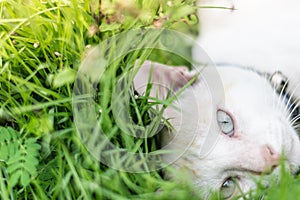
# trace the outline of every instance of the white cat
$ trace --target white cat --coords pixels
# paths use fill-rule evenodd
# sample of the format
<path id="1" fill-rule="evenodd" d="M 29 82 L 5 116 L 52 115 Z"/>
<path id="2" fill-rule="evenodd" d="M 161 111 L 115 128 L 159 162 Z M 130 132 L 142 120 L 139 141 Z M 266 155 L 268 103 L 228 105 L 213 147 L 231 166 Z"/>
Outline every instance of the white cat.
<path id="1" fill-rule="evenodd" d="M 219 88 L 212 88 L 208 83 L 206 72 L 215 68 L 211 67 L 204 68 L 195 83 L 186 88 L 178 97 L 175 104 L 178 109 L 169 106 L 166 110 L 164 115 L 175 128 L 174 135 L 181 135 L 172 139 L 171 150 L 185 149 L 185 153 L 176 160 L 170 156 L 165 157 L 165 162 L 174 161 L 173 165 L 188 172 L 194 183 L 205 191 L 204 197 L 209 197 L 211 191 L 219 191 L 226 200 L 255 188 L 257 179 L 264 173 L 279 178 L 279 162 L 282 155 L 284 155 L 286 166 L 292 172 L 296 172 L 300 165 L 300 144 L 298 136 L 291 123 L 289 113 L 283 97 L 276 93 L 269 80 L 255 72 L 234 66 L 218 67 L 217 71 L 223 84 L 219 91 L 211 91 Z M 145 91 L 145 85 L 151 72 L 153 72 L 152 79 L 153 87 L 152 96 L 166 97 L 166 88 L 177 91 L 192 78 L 195 73 L 188 72 L 184 67 L 176 68 L 148 61 L 143 64 L 134 81 L 136 90 L 142 95 Z M 218 82 L 218 75 L 213 81 Z"/>
<path id="2" fill-rule="evenodd" d="M 205 72 L 213 67 L 208 67 L 201 73 L 196 82 L 183 91 L 175 103 L 179 110 L 168 106 L 164 116 L 169 119 L 175 129 L 174 133 L 182 136 L 174 139 L 170 149 L 174 150 L 187 147 L 184 155 L 175 160 L 167 156 L 165 161 L 174 160 L 173 165 L 188 171 L 193 181 L 206 192 L 203 196 L 208 197 L 211 190 L 220 191 L 224 198 L 229 199 L 241 192 L 245 193 L 256 187 L 257 178 L 263 173 L 268 174 L 266 178 L 274 176 L 279 178 L 279 162 L 283 155 L 286 166 L 293 174 L 300 168 L 300 145 L 299 138 L 295 130 L 294 117 L 287 108 L 291 103 L 283 93 L 277 92 L 270 82 L 270 75 L 278 69 L 289 78 L 289 93 L 295 98 L 300 98 L 300 90 L 297 86 L 300 80 L 300 1 L 294 0 L 239 0 L 235 1 L 217 0 L 201 0 L 199 5 L 234 7 L 235 10 L 221 9 L 199 9 L 201 34 L 193 50 L 193 58 L 201 63 L 202 59 L 200 52 L 204 48 L 215 63 L 227 63 L 222 67 L 217 67 L 217 71 L 220 77 L 216 76 L 215 81 L 221 80 L 223 87 L 211 87 L 215 83 L 209 84 Z M 155 63 L 145 62 L 134 81 L 138 91 L 141 95 L 145 90 L 144 84 L 153 66 L 153 74 L 152 81 L 155 85 L 151 94 L 162 98 L 166 97 L 167 88 L 177 91 L 192 78 L 193 73 L 187 71 L 183 68 L 174 68 Z M 256 70 L 248 70 L 249 67 Z"/>
<path id="3" fill-rule="evenodd" d="M 296 0 L 244 0 L 234 1 L 202 0 L 199 5 L 234 7 L 235 10 L 217 9 L 200 9 L 201 33 L 197 44 L 193 50 L 193 56 L 195 60 L 202 61 L 199 46 L 203 47 L 215 63 L 225 63 L 226 67 L 217 67 L 217 71 L 223 84 L 224 92 L 219 99 L 206 80 L 205 69 L 195 83 L 182 92 L 175 104 L 180 108 L 179 110 L 169 107 L 165 112 L 165 117 L 169 118 L 177 133 L 183 137 L 176 138 L 171 145 L 172 149 L 187 148 L 185 154 L 173 163 L 176 167 L 185 169 L 189 172 L 193 181 L 207 192 L 203 195 L 208 197 L 211 190 L 220 191 L 224 198 L 231 198 L 241 192 L 245 193 L 256 187 L 257 178 L 263 173 L 279 178 L 279 172 L 278 167 L 280 158 L 284 155 L 286 165 L 294 174 L 300 167 L 300 144 L 291 113 L 287 109 L 290 103 L 282 94 L 276 93 L 270 82 L 270 77 L 261 76 L 267 71 L 270 75 L 278 69 L 289 78 L 289 93 L 295 98 L 300 98 L 300 90 L 297 86 L 300 80 L 300 2 Z M 164 98 L 167 93 L 166 88 L 180 89 L 193 76 L 183 68 L 171 68 L 155 63 L 146 62 L 142 67 L 135 81 L 136 86 L 143 85 L 149 74 L 151 66 L 155 68 L 152 83 L 160 85 L 154 87 L 158 92 L 160 98 Z M 139 93 L 143 93 L 145 88 L 138 88 Z M 156 93 L 154 89 L 151 94 L 155 97 Z M 164 160 L 176 160 L 168 157 Z M 248 67 L 255 69 L 251 72 Z"/>
<path id="4" fill-rule="evenodd" d="M 214 62 L 228 65 L 235 65 L 241 67 L 250 67 L 262 73 L 272 73 L 278 69 L 287 76 L 289 84 L 288 91 L 295 98 L 300 99 L 300 1 L 296 0 L 201 0 L 197 3 L 202 6 L 222 6 L 234 9 L 199 9 L 200 27 L 201 33 L 198 39 L 198 45 L 195 45 L 193 51 L 193 59 L 201 61 L 199 54 L 203 47 Z M 250 117 L 246 123 L 250 123 L 255 118 L 259 121 L 251 127 L 259 127 L 262 123 L 266 123 L 262 117 L 267 113 L 270 119 L 276 116 L 279 110 L 273 109 L 267 111 L 268 105 L 258 104 L 256 108 L 261 108 L 255 111 L 251 121 Z M 288 132 L 290 125 L 282 123 L 284 121 L 279 121 L 277 125 L 270 125 L 264 133 L 273 132 L 273 136 L 269 141 L 279 141 L 285 138 L 278 133 L 284 131 Z M 264 86 L 255 85 L 258 83 L 254 79 L 252 83 L 257 89 L 256 93 L 250 94 L 248 89 L 240 90 L 239 95 L 231 99 L 236 101 L 241 99 L 246 96 L 250 99 L 254 96 L 258 99 L 267 98 L 270 94 L 266 91 L 260 93 L 258 89 Z M 245 107 L 239 111 L 250 116 L 251 110 L 247 110 L 251 104 L 248 99 L 243 99 Z M 244 127 L 243 132 L 247 134 L 251 129 Z M 248 79 L 244 77 L 239 84 L 243 84 Z M 295 159 L 298 160 L 299 153 L 295 152 Z M 244 120 L 239 113 L 236 118 Z M 228 75 L 228 77 L 234 77 L 235 75 Z M 274 128 L 277 126 L 283 126 L 280 128 Z M 286 143 L 285 146 L 290 146 Z M 264 135 L 262 131 L 259 132 Z"/>

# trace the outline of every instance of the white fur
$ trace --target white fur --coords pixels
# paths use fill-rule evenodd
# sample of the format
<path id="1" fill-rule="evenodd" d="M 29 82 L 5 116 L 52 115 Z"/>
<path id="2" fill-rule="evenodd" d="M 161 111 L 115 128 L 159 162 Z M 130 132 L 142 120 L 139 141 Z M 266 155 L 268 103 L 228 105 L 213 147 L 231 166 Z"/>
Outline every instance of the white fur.
<path id="1" fill-rule="evenodd" d="M 215 77 L 214 82 L 221 81 L 223 87 L 218 88 L 208 84 L 208 77 L 206 72 L 213 68 L 209 67 L 204 69 L 195 83 L 184 90 L 175 103 L 179 110 L 169 106 L 164 115 L 175 128 L 174 134 L 180 136 L 173 139 L 169 149 L 177 150 L 184 149 L 185 153 L 172 164 L 178 168 L 187 171 L 195 184 L 204 189 L 207 198 L 211 191 L 218 191 L 228 177 L 237 177 L 238 183 L 244 193 L 256 187 L 256 181 L 262 173 L 270 174 L 268 176 L 279 178 L 278 166 L 280 157 L 284 154 L 287 168 L 294 172 L 300 167 L 300 144 L 299 139 L 288 118 L 289 114 L 284 103 L 266 78 L 259 75 L 252 71 L 241 69 L 235 66 L 216 68 L 220 77 Z M 159 64 L 146 62 L 142 67 L 135 80 L 135 87 L 139 88 L 147 82 L 150 71 L 148 66 L 152 66 L 156 75 L 152 77 L 152 81 L 163 80 L 163 86 L 178 85 L 178 81 L 184 80 L 184 77 L 190 78 L 190 74 L 186 74 L 184 70 L 179 74 L 180 68 L 172 68 Z M 219 109 L 231 114 L 234 122 L 234 136 L 230 137 L 222 133 L 217 121 L 216 114 Z M 166 163 L 175 159 L 171 155 L 164 158 Z M 156 81 L 158 91 L 161 84 Z M 170 73 L 172 78 L 168 79 Z M 192 139 L 192 143 L 188 142 Z"/>
<path id="2" fill-rule="evenodd" d="M 198 133 L 199 135 L 183 158 L 179 159 L 175 164 L 178 166 L 187 168 L 196 184 L 206 189 L 207 195 L 210 193 L 210 189 L 218 191 L 225 179 L 231 176 L 238 177 L 238 182 L 243 192 L 247 192 L 256 187 L 255 181 L 266 168 L 271 167 L 273 157 L 275 162 L 278 161 L 276 157 L 282 153 L 286 156 L 286 163 L 288 168 L 293 172 L 297 170 L 300 164 L 300 145 L 298 136 L 288 120 L 288 113 L 284 110 L 284 106 L 268 81 L 262 77 L 252 72 L 239 69 L 235 67 L 228 67 L 224 68 L 217 68 L 223 83 L 225 91 L 225 100 L 214 105 L 210 101 L 210 91 L 201 85 L 201 81 L 196 85 L 188 89 L 182 94 L 181 103 L 183 106 L 181 112 L 178 116 L 184 116 L 179 130 L 180 134 L 185 135 L 187 131 L 191 131 L 189 127 L 195 127 L 194 123 L 199 123 L 202 128 Z M 234 119 L 235 127 L 235 136 L 231 138 L 223 134 L 217 124 L 217 120 L 214 114 L 219 108 L 230 113 Z M 220 135 L 209 153 L 203 158 L 200 154 L 204 139 L 216 133 Z M 195 112 L 195 107 L 189 105 L 193 100 L 189 98 L 195 90 L 197 95 L 199 112 Z M 266 146 L 273 148 L 273 155 L 268 154 Z M 271 172 L 275 177 L 279 176 L 278 169 Z M 176 120 L 170 122 L 177 124 Z"/>

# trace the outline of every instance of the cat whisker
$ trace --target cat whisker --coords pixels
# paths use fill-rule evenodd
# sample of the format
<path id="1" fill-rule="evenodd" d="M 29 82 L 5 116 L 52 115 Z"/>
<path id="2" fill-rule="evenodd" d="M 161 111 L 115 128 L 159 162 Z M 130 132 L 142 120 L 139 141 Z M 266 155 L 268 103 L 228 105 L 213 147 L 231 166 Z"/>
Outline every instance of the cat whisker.
<path id="1" fill-rule="evenodd" d="M 282 111 L 287 115 L 285 116 L 290 116 L 290 110 L 291 104 L 286 103 L 289 101 L 285 98 L 287 97 L 281 97 L 278 102 L 277 105 L 278 103 L 278 108 L 276 109 L 280 108 L 278 109 Z M 288 119 L 290 118 L 288 117 L 287 117 Z"/>
<path id="2" fill-rule="evenodd" d="M 294 126 L 296 122 L 300 119 L 300 115 L 298 115 L 291 120 L 291 125 Z M 298 123 L 298 125 L 299 125 L 299 124 Z"/>
<path id="3" fill-rule="evenodd" d="M 300 128 L 300 124 L 296 124 L 298 125 L 294 125 L 293 128 L 297 130 Z"/>
<path id="4" fill-rule="evenodd" d="M 286 108 L 289 113 L 288 118 L 289 119 L 293 116 L 297 109 L 299 109 L 300 103 L 300 102 L 293 102 L 293 103 L 289 105 L 287 104 Z"/>
<path id="5" fill-rule="evenodd" d="M 288 114 L 288 119 L 291 118 L 291 117 L 296 110 L 300 106 L 299 104 L 300 102 L 298 100 L 294 100 L 293 97 L 296 91 L 300 85 L 300 83 L 298 83 L 291 93 L 290 92 L 289 97 L 286 103 L 285 110 L 288 111 L 289 115 Z"/>
<path id="6" fill-rule="evenodd" d="M 300 85 L 300 83 L 297 83 L 297 84 L 290 94 L 290 97 L 293 97 L 296 91 Z"/>
<path id="7" fill-rule="evenodd" d="M 279 98 L 280 100 L 277 105 L 277 109 L 279 106 L 280 110 L 284 109 L 288 114 L 288 110 L 287 108 L 289 107 L 285 106 L 289 104 L 289 103 L 286 103 L 285 100 L 286 93 L 285 90 L 287 89 L 288 85 L 289 79 L 287 79 L 282 87 L 281 91 L 280 89 Z M 290 101 L 290 97 L 288 100 L 288 102 Z M 281 107 L 284 106 L 284 108 Z"/>

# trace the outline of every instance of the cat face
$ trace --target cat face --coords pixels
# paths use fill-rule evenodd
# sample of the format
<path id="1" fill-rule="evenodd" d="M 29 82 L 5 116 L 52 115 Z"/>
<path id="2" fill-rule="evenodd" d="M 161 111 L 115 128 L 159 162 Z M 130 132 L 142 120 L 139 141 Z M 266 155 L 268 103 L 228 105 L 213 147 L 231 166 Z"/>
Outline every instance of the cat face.
<path id="1" fill-rule="evenodd" d="M 257 179 L 262 174 L 270 174 L 275 177 L 279 178 L 279 172 L 278 167 L 280 160 L 283 155 L 287 167 L 293 172 L 297 171 L 300 164 L 300 146 L 299 139 L 289 119 L 289 114 L 284 103 L 279 97 L 270 84 L 268 80 L 255 73 L 236 68 L 225 67 L 217 69 L 224 87 L 225 98 L 214 104 L 210 103 L 209 91 L 207 87 L 202 86 L 202 81 L 197 82 L 195 86 L 186 90 L 182 95 L 180 99 L 182 107 L 181 114 L 177 113 L 180 118 L 184 120 L 178 131 L 184 135 L 186 131 L 190 131 L 189 127 L 197 127 L 190 124 L 196 121 L 201 128 L 196 139 L 183 157 L 174 164 L 179 168 L 184 168 L 188 170 L 193 178 L 195 183 L 201 187 L 214 190 L 224 192 L 226 197 L 230 197 L 239 192 L 238 186 L 245 193 L 251 189 L 255 188 Z M 205 156 L 200 155 L 200 149 L 203 148 L 203 141 L 211 135 L 217 135 L 215 143 L 211 143 L 211 148 Z M 192 90 L 197 92 L 198 107 L 199 112 L 195 114 L 195 108 L 189 103 Z M 171 123 L 176 124 L 178 121 L 175 116 L 166 116 L 170 118 L 174 117 Z"/>
<path id="2" fill-rule="evenodd" d="M 167 108 L 165 116 L 175 128 L 174 132 L 184 136 L 194 132 L 196 136 L 184 155 L 173 163 L 175 167 L 187 171 L 195 184 L 205 190 L 208 197 L 211 191 L 220 191 L 223 196 L 228 199 L 241 192 L 245 193 L 256 187 L 256 182 L 261 174 L 266 174 L 266 178 L 271 177 L 279 178 L 279 167 L 280 159 L 284 159 L 287 168 L 293 173 L 297 171 L 300 164 L 300 142 L 291 122 L 290 115 L 283 100 L 275 91 L 267 79 L 251 71 L 241 69 L 234 67 L 222 67 L 216 68 L 223 84 L 224 98 L 220 98 L 215 101 L 212 100 L 212 92 L 204 77 L 199 76 L 196 83 L 184 90 L 175 103 L 179 109 Z M 183 138 L 173 141 L 173 150 L 182 147 L 186 143 Z M 174 77 L 170 79 L 164 79 L 164 84 L 177 85 L 176 81 L 183 80 Z M 185 76 L 185 72 L 177 75 Z M 267 184 L 267 180 L 263 181 Z"/>

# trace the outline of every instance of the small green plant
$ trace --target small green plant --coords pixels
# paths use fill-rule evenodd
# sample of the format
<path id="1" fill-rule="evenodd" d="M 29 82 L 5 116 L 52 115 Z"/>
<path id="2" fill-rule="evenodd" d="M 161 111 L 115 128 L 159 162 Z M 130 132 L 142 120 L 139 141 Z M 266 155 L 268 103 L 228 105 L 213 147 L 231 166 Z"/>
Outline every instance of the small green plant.
<path id="1" fill-rule="evenodd" d="M 20 134 L 10 127 L 5 128 L 0 126 L 0 153 L 1 151 L 0 158 L 2 163 L 2 169 L 6 177 L 8 188 L 9 190 L 13 188 L 18 182 L 22 187 L 26 187 L 29 183 L 32 178 L 37 175 L 37 166 L 39 162 L 38 158 L 39 154 L 40 145 L 37 143 L 36 138 L 31 137 L 25 139 L 20 137 Z"/>

